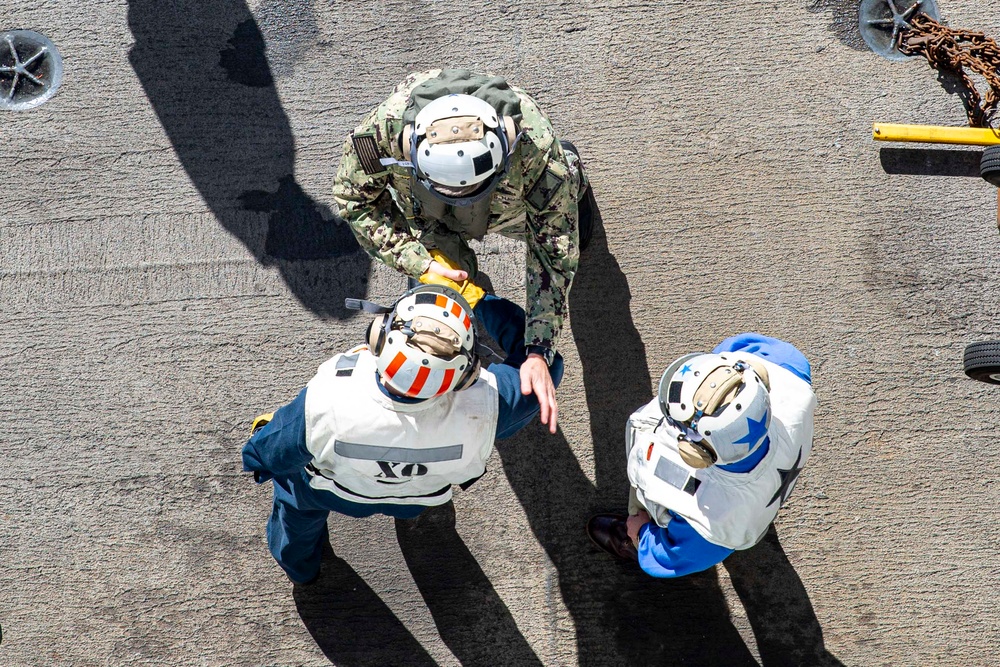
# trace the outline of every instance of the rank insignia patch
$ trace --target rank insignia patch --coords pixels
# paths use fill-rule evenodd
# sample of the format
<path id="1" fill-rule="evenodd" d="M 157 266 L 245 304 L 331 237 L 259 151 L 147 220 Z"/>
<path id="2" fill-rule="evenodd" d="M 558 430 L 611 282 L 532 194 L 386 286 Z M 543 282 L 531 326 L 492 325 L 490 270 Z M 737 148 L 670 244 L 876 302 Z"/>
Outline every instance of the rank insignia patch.
<path id="1" fill-rule="evenodd" d="M 526 200 L 531 206 L 537 210 L 543 210 L 551 200 L 556 192 L 563 183 L 563 179 L 547 168 L 542 176 L 538 180 L 527 195 Z"/>

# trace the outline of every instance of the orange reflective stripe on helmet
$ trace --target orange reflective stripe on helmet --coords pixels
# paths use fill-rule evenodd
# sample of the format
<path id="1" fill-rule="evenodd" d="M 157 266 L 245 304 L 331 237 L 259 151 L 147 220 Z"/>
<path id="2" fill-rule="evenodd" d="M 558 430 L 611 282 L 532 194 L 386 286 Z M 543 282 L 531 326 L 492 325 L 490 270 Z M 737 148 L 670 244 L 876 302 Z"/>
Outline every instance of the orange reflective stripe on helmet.
<path id="1" fill-rule="evenodd" d="M 398 352 L 391 363 L 386 369 L 386 374 L 389 379 L 393 378 L 394 376 L 406 361 L 406 357 L 402 352 Z"/>
<path id="2" fill-rule="evenodd" d="M 418 372 L 414 381 L 407 392 L 409 395 L 414 396 L 420 393 L 430 373 L 430 369 L 425 367 L 421 367 Z"/>
<path id="3" fill-rule="evenodd" d="M 440 387 L 435 394 L 435 396 L 443 394 L 451 388 L 451 384 L 455 373 L 455 369 L 447 369 L 444 373 L 444 378 Z"/>

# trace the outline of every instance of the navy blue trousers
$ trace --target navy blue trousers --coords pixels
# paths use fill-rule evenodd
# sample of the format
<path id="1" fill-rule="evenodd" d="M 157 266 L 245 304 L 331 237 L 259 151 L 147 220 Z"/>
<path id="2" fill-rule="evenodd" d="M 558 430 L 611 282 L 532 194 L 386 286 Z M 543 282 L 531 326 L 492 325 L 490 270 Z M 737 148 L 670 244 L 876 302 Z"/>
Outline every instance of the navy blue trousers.
<path id="1" fill-rule="evenodd" d="M 310 580 L 319 572 L 323 542 L 329 540 L 327 521 L 330 511 L 358 518 L 381 514 L 404 519 L 417 517 L 426 507 L 418 505 L 360 504 L 344 500 L 329 491 L 315 489 L 310 486 L 308 473 L 304 469 L 287 476 L 277 476 L 272 480 L 274 496 L 272 512 L 267 525 L 268 545 L 273 557 L 286 572 L 292 581 L 302 583 Z"/>

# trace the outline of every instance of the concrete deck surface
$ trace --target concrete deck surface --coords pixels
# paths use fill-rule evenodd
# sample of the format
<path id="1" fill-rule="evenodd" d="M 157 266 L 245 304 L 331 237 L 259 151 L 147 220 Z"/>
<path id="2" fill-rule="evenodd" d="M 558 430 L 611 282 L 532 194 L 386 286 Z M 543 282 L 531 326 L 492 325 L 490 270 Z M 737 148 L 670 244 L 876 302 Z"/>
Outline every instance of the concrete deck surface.
<path id="1" fill-rule="evenodd" d="M 0 665 L 998 665 L 998 590 L 997 390 L 964 377 L 960 358 L 967 342 L 1000 337 L 996 191 L 976 176 L 978 150 L 874 145 L 872 121 L 963 125 L 965 113 L 924 62 L 889 63 L 857 45 L 853 2 L 518 2 L 256 0 L 2 2 L 0 29 L 30 28 L 48 35 L 61 48 L 67 73 L 59 95 L 38 110 L 0 116 L 0 387 L 5 415 L 0 442 Z M 360 341 L 368 319 L 342 310 L 345 295 L 390 300 L 405 284 L 402 277 L 371 264 L 332 214 L 330 189 L 344 136 L 409 70 L 461 65 L 500 73 L 535 94 L 559 132 L 582 150 L 604 219 L 573 288 L 557 437 L 534 426 L 498 447 L 488 475 L 453 503 L 413 521 L 331 519 L 331 549 L 318 587 L 295 592 L 270 558 L 263 537 L 271 493 L 240 472 L 239 453 L 251 417 L 290 400 L 325 358 Z M 628 412 L 648 400 L 666 363 L 745 329 L 789 339 L 810 356 L 819 400 L 814 455 L 767 540 L 710 571 L 678 581 L 656 581 L 597 552 L 582 529 L 590 512 L 625 507 L 621 433 Z M 491 237 L 482 245 L 483 266 L 502 295 L 523 299 L 523 248 Z M 1000 19 L 992 2 L 940 3 L 949 23 L 1000 35 Z"/>

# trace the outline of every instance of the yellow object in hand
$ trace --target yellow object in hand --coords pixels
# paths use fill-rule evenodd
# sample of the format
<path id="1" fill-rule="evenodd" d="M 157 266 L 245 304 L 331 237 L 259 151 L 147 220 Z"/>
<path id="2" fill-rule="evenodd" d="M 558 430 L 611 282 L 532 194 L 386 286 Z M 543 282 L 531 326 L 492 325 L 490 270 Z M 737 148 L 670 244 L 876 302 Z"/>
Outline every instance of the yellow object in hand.
<path id="1" fill-rule="evenodd" d="M 474 308 L 479 301 L 485 296 L 485 291 L 469 279 L 457 282 L 439 274 L 428 271 L 421 275 L 419 279 L 421 283 L 445 286 L 457 291 L 468 302 L 469 306 Z M 464 270 L 453 264 L 439 249 L 431 249 L 429 252 L 434 261 L 451 270 Z"/>
<path id="2" fill-rule="evenodd" d="M 253 421 L 251 427 L 251 435 L 264 426 L 270 422 L 273 418 L 273 413 L 268 413 L 257 416 Z"/>

